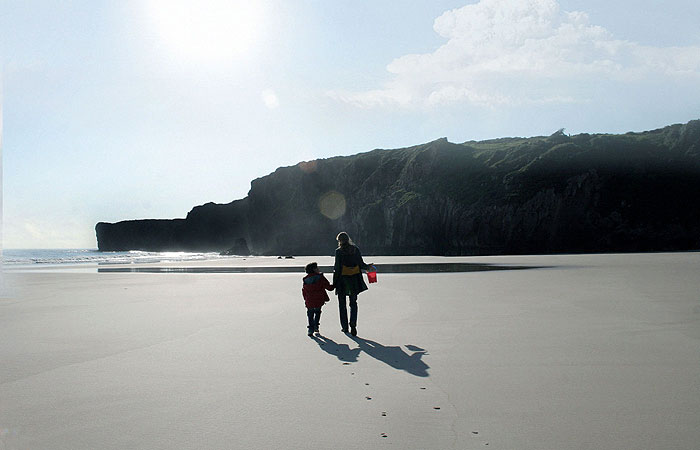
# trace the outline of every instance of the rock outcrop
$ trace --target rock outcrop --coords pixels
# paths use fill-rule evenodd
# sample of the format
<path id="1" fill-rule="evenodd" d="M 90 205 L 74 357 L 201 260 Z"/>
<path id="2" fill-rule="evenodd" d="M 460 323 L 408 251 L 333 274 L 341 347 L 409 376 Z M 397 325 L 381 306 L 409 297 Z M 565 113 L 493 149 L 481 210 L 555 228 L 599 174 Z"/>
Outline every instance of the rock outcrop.
<path id="1" fill-rule="evenodd" d="M 300 255 L 327 254 L 334 249 L 336 232 L 346 230 L 367 254 L 403 255 L 414 254 L 455 255 L 638 251 L 696 250 L 700 248 L 700 210 L 697 206 L 697 196 L 700 191 L 700 120 L 641 133 L 566 136 L 561 130 L 548 137 L 510 138 L 455 144 L 443 139 L 409 148 L 372 151 L 352 156 L 321 159 L 278 169 L 273 173 L 253 181 L 247 197 L 228 204 L 209 203 L 192 209 L 184 220 L 143 220 L 96 224 L 98 248 L 104 251 L 140 249 L 145 250 L 225 251 L 269 255 L 293 254 Z"/>

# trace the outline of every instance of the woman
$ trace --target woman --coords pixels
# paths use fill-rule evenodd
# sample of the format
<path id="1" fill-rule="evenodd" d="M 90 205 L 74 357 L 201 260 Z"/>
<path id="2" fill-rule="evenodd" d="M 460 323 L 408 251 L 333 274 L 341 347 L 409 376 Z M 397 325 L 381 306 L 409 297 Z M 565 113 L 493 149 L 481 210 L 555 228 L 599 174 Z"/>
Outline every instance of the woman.
<path id="1" fill-rule="evenodd" d="M 337 235 L 338 248 L 335 253 L 335 261 L 333 279 L 333 285 L 335 286 L 338 297 L 341 328 L 343 332 L 347 333 L 349 324 L 352 336 L 356 336 L 357 315 L 358 311 L 357 302 L 357 297 L 359 293 L 368 289 L 363 279 L 361 270 L 366 270 L 370 265 L 364 263 L 360 251 L 351 241 L 349 236 L 346 232 L 342 232 Z M 348 324 L 348 318 L 346 304 L 346 297 L 349 297 L 350 313 L 350 318 Z"/>

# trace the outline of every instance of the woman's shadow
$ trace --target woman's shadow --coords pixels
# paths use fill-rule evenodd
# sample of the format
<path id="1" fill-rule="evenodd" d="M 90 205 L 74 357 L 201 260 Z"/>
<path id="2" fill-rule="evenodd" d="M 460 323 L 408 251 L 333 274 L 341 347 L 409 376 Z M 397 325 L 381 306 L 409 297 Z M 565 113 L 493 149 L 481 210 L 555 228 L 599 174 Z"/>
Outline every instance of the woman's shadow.
<path id="1" fill-rule="evenodd" d="M 413 375 L 421 377 L 425 377 L 429 376 L 428 372 L 429 366 L 420 358 L 427 353 L 425 349 L 412 345 L 406 345 L 407 348 L 414 353 L 409 354 L 403 350 L 400 346 L 384 346 L 374 341 L 351 335 L 351 339 L 358 343 L 360 350 L 366 353 L 376 359 L 396 369 L 405 371 Z"/>
<path id="2" fill-rule="evenodd" d="M 348 344 L 338 344 L 328 337 L 322 336 L 314 336 L 313 338 L 317 343 L 321 349 L 335 356 L 340 360 L 346 362 L 357 362 L 360 352 L 364 352 L 370 356 L 396 369 L 404 371 L 416 376 L 423 377 L 429 376 L 428 372 L 429 366 L 420 358 L 427 353 L 425 349 L 412 345 L 406 345 L 406 348 L 413 353 L 409 354 L 403 350 L 400 346 L 385 346 L 374 341 L 358 337 L 351 337 L 360 347 L 351 350 Z"/>

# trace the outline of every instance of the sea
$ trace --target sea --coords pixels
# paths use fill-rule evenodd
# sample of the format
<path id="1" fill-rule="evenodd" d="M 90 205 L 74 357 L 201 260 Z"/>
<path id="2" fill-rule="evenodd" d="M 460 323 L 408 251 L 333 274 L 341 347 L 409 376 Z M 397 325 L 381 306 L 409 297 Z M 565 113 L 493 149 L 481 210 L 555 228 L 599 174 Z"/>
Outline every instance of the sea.
<path id="1" fill-rule="evenodd" d="M 2 249 L 2 264 L 7 267 L 25 267 L 54 266 L 88 264 L 118 264 L 171 262 L 222 259 L 230 259 L 241 258 L 237 256 L 225 256 L 212 252 L 155 252 L 139 251 L 103 252 L 96 249 Z"/>

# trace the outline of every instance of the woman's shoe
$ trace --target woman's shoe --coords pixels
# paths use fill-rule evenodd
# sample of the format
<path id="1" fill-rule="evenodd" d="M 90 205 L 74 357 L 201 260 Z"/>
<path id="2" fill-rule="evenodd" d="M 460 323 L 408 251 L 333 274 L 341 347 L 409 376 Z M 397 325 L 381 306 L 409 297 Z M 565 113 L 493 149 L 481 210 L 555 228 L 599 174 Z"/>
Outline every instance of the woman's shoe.
<path id="1" fill-rule="evenodd" d="M 352 336 L 356 336 L 357 334 L 357 330 L 355 326 L 351 326 L 351 328 L 350 332 Z"/>

